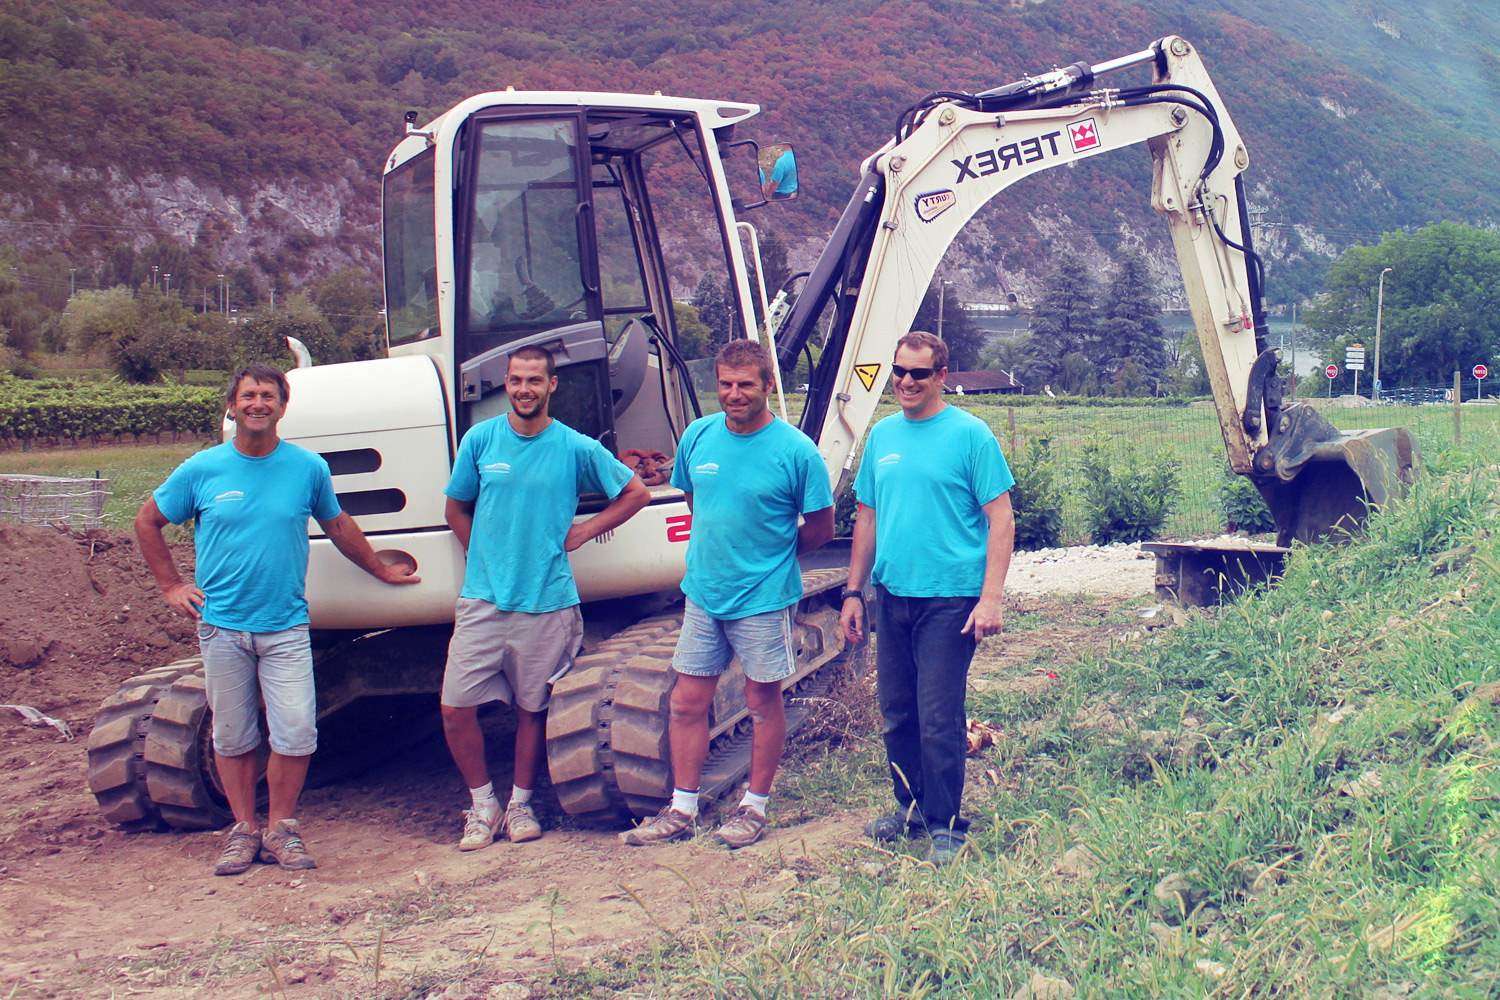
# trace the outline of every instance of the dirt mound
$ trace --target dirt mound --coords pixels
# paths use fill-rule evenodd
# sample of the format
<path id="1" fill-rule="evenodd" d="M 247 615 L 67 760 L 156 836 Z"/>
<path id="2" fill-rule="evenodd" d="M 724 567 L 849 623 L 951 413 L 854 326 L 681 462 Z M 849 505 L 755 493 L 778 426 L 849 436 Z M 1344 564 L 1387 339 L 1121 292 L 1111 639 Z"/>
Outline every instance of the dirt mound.
<path id="1" fill-rule="evenodd" d="M 30 705 L 50 715 L 64 718 L 85 733 L 100 699 L 114 689 L 119 680 L 196 652 L 197 642 L 193 624 L 171 612 L 161 598 L 131 533 L 121 530 L 66 531 L 47 527 L 0 524 L 0 642 L 0 703 Z M 191 545 L 172 546 L 180 569 L 186 577 L 194 567 Z"/>

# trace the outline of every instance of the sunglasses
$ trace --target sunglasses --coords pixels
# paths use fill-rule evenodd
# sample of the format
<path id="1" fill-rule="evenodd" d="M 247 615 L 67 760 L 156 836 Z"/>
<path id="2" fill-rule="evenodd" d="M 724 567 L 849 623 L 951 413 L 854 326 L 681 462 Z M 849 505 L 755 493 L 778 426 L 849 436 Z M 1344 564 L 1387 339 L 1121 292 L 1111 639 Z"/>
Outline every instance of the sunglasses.
<path id="1" fill-rule="evenodd" d="M 898 380 L 908 376 L 915 381 L 923 381 L 933 376 L 937 369 L 931 367 L 917 368 L 907 368 L 892 363 L 891 369 L 894 377 Z"/>

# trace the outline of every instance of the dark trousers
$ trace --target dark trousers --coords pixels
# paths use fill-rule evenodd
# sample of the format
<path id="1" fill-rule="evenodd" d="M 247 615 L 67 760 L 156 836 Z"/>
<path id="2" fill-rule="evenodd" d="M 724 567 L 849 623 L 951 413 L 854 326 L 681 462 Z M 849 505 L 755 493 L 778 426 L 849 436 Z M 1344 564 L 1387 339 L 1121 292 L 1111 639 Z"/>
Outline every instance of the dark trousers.
<path id="1" fill-rule="evenodd" d="M 877 585 L 877 693 L 883 720 L 883 734 L 897 803 L 910 812 L 912 827 L 924 823 L 929 833 L 943 828 L 962 833 L 969 824 L 959 815 L 966 756 L 965 709 L 966 677 L 976 646 L 973 635 L 960 632 L 977 603 L 978 597 L 910 598 L 894 595 Z"/>

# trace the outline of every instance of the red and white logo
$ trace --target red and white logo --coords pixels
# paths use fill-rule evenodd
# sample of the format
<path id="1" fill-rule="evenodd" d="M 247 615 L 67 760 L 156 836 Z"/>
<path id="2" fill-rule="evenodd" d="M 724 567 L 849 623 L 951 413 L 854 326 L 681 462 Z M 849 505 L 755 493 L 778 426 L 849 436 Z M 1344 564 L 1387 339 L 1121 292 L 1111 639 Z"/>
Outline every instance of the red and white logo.
<path id="1" fill-rule="evenodd" d="M 1076 153 L 1099 147 L 1101 142 L 1094 118 L 1090 118 L 1068 125 L 1068 133 L 1073 151 Z"/>
<path id="2" fill-rule="evenodd" d="M 1481 380 L 1487 377 L 1487 367 L 1481 363 L 1474 366 L 1472 373 L 1475 379 Z"/>
<path id="3" fill-rule="evenodd" d="M 1327 378 L 1332 379 L 1336 378 L 1338 373 L 1337 365 L 1332 364 L 1328 364 L 1325 370 L 1325 374 Z"/>

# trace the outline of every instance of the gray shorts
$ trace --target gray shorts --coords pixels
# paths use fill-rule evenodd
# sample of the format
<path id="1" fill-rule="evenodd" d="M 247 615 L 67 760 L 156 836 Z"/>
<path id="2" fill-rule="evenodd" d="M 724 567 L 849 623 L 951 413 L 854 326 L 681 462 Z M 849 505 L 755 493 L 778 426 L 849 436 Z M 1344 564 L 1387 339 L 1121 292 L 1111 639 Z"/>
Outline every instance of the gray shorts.
<path id="1" fill-rule="evenodd" d="M 490 701 L 501 701 L 531 712 L 541 712 L 548 706 L 551 685 L 569 670 L 582 642 L 582 617 L 578 606 L 541 613 L 503 611 L 486 601 L 460 598 L 456 602 L 454 631 L 449 648 L 441 694 L 441 704 L 456 708 L 476 707 Z"/>

